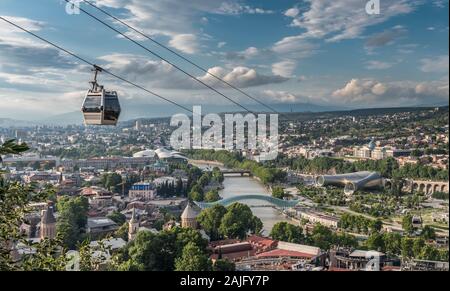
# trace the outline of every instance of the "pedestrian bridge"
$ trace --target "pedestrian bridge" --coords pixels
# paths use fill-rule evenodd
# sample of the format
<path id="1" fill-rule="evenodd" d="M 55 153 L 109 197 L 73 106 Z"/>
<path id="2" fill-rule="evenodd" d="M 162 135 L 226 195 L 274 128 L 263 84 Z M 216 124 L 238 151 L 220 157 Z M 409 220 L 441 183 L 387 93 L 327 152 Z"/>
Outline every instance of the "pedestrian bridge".
<path id="1" fill-rule="evenodd" d="M 219 204 L 223 206 L 227 206 L 237 202 L 248 200 L 257 200 L 261 201 L 268 202 L 274 206 L 281 208 L 291 208 L 297 205 L 301 201 L 297 200 L 284 200 L 276 198 L 266 195 L 258 195 L 255 194 L 251 195 L 241 195 L 232 197 L 209 203 L 203 202 L 195 202 L 196 205 L 203 209 L 211 207 L 217 204 Z"/>

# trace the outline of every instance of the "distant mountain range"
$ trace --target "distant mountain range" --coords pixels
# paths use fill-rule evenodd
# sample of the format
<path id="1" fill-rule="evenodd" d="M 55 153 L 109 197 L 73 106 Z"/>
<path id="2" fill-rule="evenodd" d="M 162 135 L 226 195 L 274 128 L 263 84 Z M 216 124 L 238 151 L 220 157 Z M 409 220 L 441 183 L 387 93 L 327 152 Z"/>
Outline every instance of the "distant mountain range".
<path id="1" fill-rule="evenodd" d="M 310 117 L 319 113 L 328 113 L 331 115 L 339 115 L 344 114 L 356 116 L 374 114 L 382 112 L 390 113 L 421 110 L 425 108 L 432 108 L 437 106 L 410 107 L 396 108 L 379 108 L 357 109 L 351 109 L 333 106 L 324 106 L 312 104 L 302 103 L 300 104 L 279 104 L 271 105 L 271 107 L 280 112 L 302 118 L 295 113 L 303 113 L 305 117 Z M 83 123 L 83 117 L 81 112 L 77 111 L 51 116 L 41 120 L 27 121 L 0 117 L 0 127 L 6 128 L 11 127 L 22 127 L 40 125 L 79 125 Z M 121 117 L 122 122 L 130 121 L 138 119 L 148 119 L 164 117 L 169 117 L 178 113 L 188 113 L 171 105 L 153 105 L 141 106 L 136 105 L 124 108 Z M 202 114 L 212 113 L 235 112 L 237 106 L 228 106 L 206 105 L 202 107 Z M 256 112 L 268 112 L 268 109 L 261 105 L 259 106 L 251 106 L 251 109 Z M 439 107 L 449 107 L 445 104 Z"/>

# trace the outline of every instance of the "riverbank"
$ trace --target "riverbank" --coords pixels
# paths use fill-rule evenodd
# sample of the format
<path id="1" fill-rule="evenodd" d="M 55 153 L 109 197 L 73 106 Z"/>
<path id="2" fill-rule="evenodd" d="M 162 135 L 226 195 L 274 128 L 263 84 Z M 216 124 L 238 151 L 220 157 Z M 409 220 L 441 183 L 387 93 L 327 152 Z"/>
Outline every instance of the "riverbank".
<path id="1" fill-rule="evenodd" d="M 198 165 L 205 165 L 209 166 L 210 165 L 224 168 L 224 164 L 220 162 L 216 161 L 200 160 L 188 160 L 189 163 L 195 166 Z"/>

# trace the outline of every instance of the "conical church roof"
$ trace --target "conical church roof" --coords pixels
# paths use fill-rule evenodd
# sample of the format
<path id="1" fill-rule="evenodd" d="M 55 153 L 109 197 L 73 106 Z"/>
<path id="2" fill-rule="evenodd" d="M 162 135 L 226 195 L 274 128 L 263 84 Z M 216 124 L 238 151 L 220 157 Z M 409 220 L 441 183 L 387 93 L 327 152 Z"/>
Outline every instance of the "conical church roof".
<path id="1" fill-rule="evenodd" d="M 53 207 L 47 207 L 47 209 L 43 211 L 43 214 L 41 218 L 41 223 L 46 224 L 56 223 L 56 219 L 53 213 Z"/>
<path id="2" fill-rule="evenodd" d="M 198 212 L 188 203 L 181 216 L 182 219 L 194 219 L 198 216 Z"/>

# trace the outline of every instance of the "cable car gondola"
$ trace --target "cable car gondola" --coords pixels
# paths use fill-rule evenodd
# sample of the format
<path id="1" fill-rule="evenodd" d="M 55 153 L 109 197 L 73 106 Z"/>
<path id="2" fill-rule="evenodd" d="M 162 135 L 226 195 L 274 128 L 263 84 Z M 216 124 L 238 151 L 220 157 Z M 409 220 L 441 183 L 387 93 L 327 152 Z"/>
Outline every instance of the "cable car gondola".
<path id="1" fill-rule="evenodd" d="M 119 104 L 118 96 L 116 91 L 106 91 L 103 86 L 100 86 L 97 82 L 97 74 L 103 70 L 94 64 L 94 79 L 91 83 L 92 87 L 87 93 L 83 103 L 82 110 L 84 117 L 84 121 L 86 125 L 116 125 L 118 121 L 121 111 L 120 102 Z"/>

